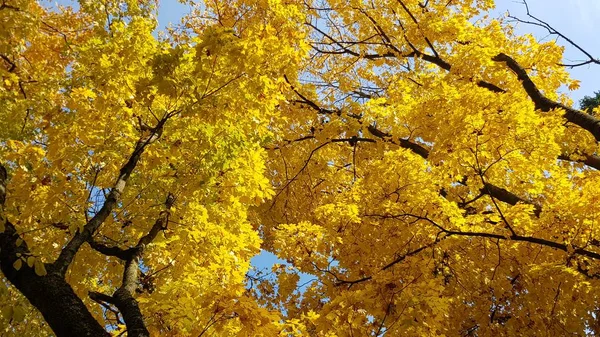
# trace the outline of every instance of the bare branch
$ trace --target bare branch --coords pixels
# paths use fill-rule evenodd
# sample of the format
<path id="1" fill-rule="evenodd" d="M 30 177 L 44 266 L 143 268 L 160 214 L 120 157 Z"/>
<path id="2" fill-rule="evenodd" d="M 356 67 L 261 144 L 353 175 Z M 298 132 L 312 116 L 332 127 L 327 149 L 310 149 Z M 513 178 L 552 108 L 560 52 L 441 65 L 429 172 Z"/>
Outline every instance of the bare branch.
<path id="1" fill-rule="evenodd" d="M 547 22 L 540 19 L 530 13 L 529 6 L 526 0 L 523 0 L 523 4 L 524 4 L 526 8 L 526 15 L 535 21 L 530 21 L 521 19 L 511 15 L 507 16 L 517 22 L 518 22 L 535 26 L 543 28 L 547 30 L 550 35 L 554 35 L 559 37 L 565 40 L 569 44 L 574 47 L 586 56 L 588 60 L 577 63 L 571 64 L 561 64 L 559 65 L 572 68 L 580 66 L 594 63 L 600 65 L 600 59 L 594 57 L 582 47 L 556 29 Z"/>
<path id="2" fill-rule="evenodd" d="M 116 257 L 122 260 L 126 260 L 130 257 L 133 252 L 133 249 L 123 249 L 119 247 L 115 246 L 108 246 L 99 242 L 97 242 L 92 239 L 91 238 L 88 242 L 91 248 L 106 256 L 111 256 Z"/>

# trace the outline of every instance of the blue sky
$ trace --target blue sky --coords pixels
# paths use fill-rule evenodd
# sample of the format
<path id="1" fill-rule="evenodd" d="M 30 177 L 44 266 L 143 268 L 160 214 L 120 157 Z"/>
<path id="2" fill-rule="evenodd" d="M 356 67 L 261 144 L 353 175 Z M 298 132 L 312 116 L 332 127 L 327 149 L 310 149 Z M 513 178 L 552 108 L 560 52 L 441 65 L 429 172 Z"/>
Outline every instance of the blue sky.
<path id="1" fill-rule="evenodd" d="M 547 22 L 557 30 L 572 40 L 595 57 L 600 59 L 600 46 L 598 36 L 600 29 L 600 0 L 527 0 L 531 14 Z M 592 95 L 594 91 L 600 91 L 600 65 L 588 65 L 569 70 L 573 78 L 581 80 L 581 88 L 568 94 L 577 103 L 584 95 Z M 497 14 L 509 12 L 513 16 L 526 19 L 526 10 L 521 0 L 496 0 Z M 548 36 L 547 31 L 529 25 L 519 24 L 517 32 L 522 33 L 533 33 L 538 39 L 553 40 L 554 36 Z M 581 53 L 571 46 L 567 45 L 565 41 L 559 40 L 559 44 L 566 46 L 565 55 L 565 61 L 576 61 L 585 59 Z"/>

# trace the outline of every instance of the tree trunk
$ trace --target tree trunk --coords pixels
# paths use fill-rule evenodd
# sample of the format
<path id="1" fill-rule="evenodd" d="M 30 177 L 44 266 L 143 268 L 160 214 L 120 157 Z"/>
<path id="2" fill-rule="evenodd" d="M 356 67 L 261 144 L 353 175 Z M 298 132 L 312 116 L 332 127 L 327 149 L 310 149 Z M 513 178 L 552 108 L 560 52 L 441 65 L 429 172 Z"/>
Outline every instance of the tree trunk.
<path id="1" fill-rule="evenodd" d="M 4 215 L 4 205 L 6 189 L 7 172 L 0 163 L 0 223 L 4 229 L 0 234 L 0 268 L 7 279 L 29 300 L 31 304 L 39 310 L 48 324 L 58 337 L 87 336 L 110 336 L 106 331 L 91 314 L 83 302 L 76 294 L 61 274 L 57 273 L 51 266 L 47 266 L 48 274 L 44 276 L 37 275 L 25 262 L 18 271 L 13 265 L 18 258 L 17 253 L 25 257 L 29 250 L 25 241 L 17 246 L 18 235 L 14 226 Z"/>

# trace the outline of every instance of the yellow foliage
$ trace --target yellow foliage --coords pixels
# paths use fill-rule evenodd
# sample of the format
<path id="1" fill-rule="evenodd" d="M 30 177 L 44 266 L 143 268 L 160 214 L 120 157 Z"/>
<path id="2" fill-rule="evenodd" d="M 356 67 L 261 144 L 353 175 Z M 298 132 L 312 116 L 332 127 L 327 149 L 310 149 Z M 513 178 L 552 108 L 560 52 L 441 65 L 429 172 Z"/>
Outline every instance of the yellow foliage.
<path id="1" fill-rule="evenodd" d="M 494 0 L 369 1 L 225 0 L 187 3 L 191 10 L 178 25 L 156 34 L 158 1 L 79 1 L 77 6 L 52 6 L 32 0 L 6 0 L 0 6 L 0 165 L 8 170 L 7 188 L 1 187 L 0 244 L 3 273 L 0 283 L 0 331 L 6 336 L 48 336 L 53 325 L 11 283 L 59 278 L 74 291 L 101 328 L 118 337 L 130 328 L 93 294 L 117 295 L 124 288 L 139 305 L 147 331 L 154 336 L 444 336 L 581 335 L 598 332 L 600 260 L 599 120 L 569 106 L 561 87 L 575 90 L 580 86 L 561 65 L 563 46 L 516 34 L 507 20 L 489 18 Z M 258 277 L 250 261 L 263 248 L 284 261 Z M 65 274 L 60 274 L 57 261 L 83 235 Z M 127 287 L 128 268 L 135 264 L 133 287 Z"/>

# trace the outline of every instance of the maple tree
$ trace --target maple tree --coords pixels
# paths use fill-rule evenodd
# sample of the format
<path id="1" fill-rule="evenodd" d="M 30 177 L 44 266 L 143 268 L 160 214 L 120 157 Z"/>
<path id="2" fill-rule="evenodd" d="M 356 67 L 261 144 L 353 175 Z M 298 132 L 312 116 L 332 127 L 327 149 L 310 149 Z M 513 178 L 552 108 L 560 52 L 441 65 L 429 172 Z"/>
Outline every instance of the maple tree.
<path id="1" fill-rule="evenodd" d="M 277 124 L 279 140 L 269 153 L 268 172 L 277 192 L 272 201 L 262 206 L 261 221 L 265 247 L 293 265 L 279 273 L 277 281 L 264 281 L 263 289 L 279 288 L 275 296 L 258 294 L 264 305 L 284 309 L 289 322 L 303 335 L 330 336 L 498 336 L 587 335 L 597 333 L 599 260 L 598 203 L 600 119 L 576 109 L 565 91 L 577 88 L 578 82 L 569 78 L 562 56 L 563 48 L 554 41 L 540 43 L 530 35 L 515 35 L 512 17 L 496 19 L 489 16 L 494 1 L 412 1 L 398 0 L 362 2 L 331 0 L 310 5 L 307 21 L 311 49 L 298 80 L 289 80 L 292 92 L 281 109 L 288 118 Z M 317 279 L 299 291 L 294 289 L 298 271 Z"/>
<path id="2" fill-rule="evenodd" d="M 155 36 L 157 3 L 150 1 L 80 1 L 76 7 L 46 7 L 32 0 L 4 0 L 0 6 L 0 206 L 1 327 L 6 335 L 101 336 L 105 335 L 240 336 L 560 335 L 597 333 L 600 299 L 595 287 L 600 277 L 600 235 L 597 222 L 600 119 L 577 109 L 561 87 L 577 88 L 562 63 L 562 46 L 516 34 L 507 20 L 488 17 L 493 0 L 418 1 L 414 0 L 346 1 L 217 0 L 195 5 L 180 25 Z M 266 275 L 253 273 L 249 261 L 262 247 L 288 262 Z"/>
<path id="3" fill-rule="evenodd" d="M 36 336 L 53 332 L 59 336 L 99 336 L 127 332 L 127 336 L 168 335 L 199 335 L 205 329 L 218 329 L 223 335 L 272 329 L 277 319 L 245 294 L 245 278 L 250 258 L 259 252 L 260 238 L 247 219 L 248 208 L 273 194 L 264 172 L 265 144 L 273 137 L 267 123 L 277 115 L 276 106 L 283 98 L 280 87 L 286 85 L 282 73 L 296 72 L 302 34 L 289 19 L 302 14 L 298 5 L 277 1 L 221 1 L 196 7 L 180 30 L 163 37 L 154 37 L 157 3 L 150 1 L 81 1 L 74 7 L 46 8 L 35 1 L 4 1 L 0 11 L 0 53 L 2 60 L 0 155 L 2 159 L 2 222 L 0 238 L 0 263 L 4 277 L 0 292 L 5 334 Z"/>

